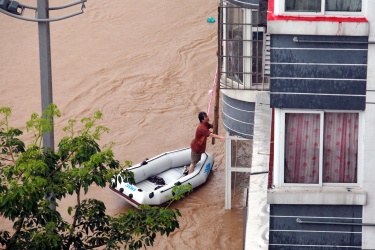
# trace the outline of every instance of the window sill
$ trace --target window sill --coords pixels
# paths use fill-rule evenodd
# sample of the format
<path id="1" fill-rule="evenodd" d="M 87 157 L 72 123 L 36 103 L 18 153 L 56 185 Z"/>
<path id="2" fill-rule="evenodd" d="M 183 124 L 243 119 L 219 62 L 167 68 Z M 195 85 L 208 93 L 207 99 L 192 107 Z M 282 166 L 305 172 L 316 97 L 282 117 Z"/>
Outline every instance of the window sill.
<path id="1" fill-rule="evenodd" d="M 332 20 L 318 21 L 294 20 L 269 20 L 268 24 L 268 28 L 267 32 L 270 34 L 282 34 L 305 35 L 316 35 L 339 36 L 369 36 L 369 22 L 359 22 L 337 21 Z"/>
<path id="2" fill-rule="evenodd" d="M 316 15 L 312 14 L 308 15 L 303 15 L 303 13 L 299 13 L 301 14 L 294 14 L 286 15 L 288 14 L 280 15 L 268 15 L 268 21 L 276 21 L 280 20 L 291 21 L 299 21 L 318 22 L 322 21 L 329 22 L 337 22 L 341 23 L 346 22 L 363 23 L 367 23 L 368 22 L 367 18 L 359 16 L 347 15 L 349 16 L 339 16 L 331 14 L 332 15 Z"/>
<path id="3" fill-rule="evenodd" d="M 367 193 L 360 188 L 331 187 L 319 187 L 315 188 L 297 187 L 283 187 L 281 188 L 269 189 L 267 195 L 267 204 L 304 204 L 327 205 L 366 205 L 367 199 Z"/>

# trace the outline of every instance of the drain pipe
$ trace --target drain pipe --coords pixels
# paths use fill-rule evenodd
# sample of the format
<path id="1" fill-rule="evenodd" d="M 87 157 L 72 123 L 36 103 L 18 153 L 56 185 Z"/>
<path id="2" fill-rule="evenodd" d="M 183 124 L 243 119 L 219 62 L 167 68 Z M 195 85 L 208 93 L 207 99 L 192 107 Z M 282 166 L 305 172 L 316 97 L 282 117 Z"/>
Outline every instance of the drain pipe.
<path id="1" fill-rule="evenodd" d="M 351 223 L 333 222 L 329 222 L 311 221 L 304 221 L 299 218 L 297 218 L 296 221 L 297 223 L 304 224 L 321 224 L 338 225 L 343 225 L 360 226 L 375 226 L 375 223 Z"/>
<path id="2" fill-rule="evenodd" d="M 330 43 L 337 44 L 335 43 L 342 44 L 375 44 L 375 41 L 364 42 L 348 41 L 327 41 L 309 40 L 299 40 L 298 37 L 294 37 L 293 40 L 293 42 L 300 43 Z"/>

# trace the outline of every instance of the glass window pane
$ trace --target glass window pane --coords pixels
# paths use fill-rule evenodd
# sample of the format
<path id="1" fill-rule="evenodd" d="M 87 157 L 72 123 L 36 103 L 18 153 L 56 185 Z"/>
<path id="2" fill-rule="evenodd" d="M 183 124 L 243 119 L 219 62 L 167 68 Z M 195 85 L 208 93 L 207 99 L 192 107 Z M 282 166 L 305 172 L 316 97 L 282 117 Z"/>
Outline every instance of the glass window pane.
<path id="1" fill-rule="evenodd" d="M 321 0 L 285 0 L 285 11 L 290 12 L 321 12 Z"/>
<path id="2" fill-rule="evenodd" d="M 323 166 L 323 182 L 330 183 L 357 183 L 357 166 L 358 144 L 358 127 L 359 117 L 358 113 L 325 113 L 324 126 Z"/>
<path id="3" fill-rule="evenodd" d="M 243 25 L 244 13 L 242 8 L 237 8 L 233 5 L 228 5 L 232 8 L 227 8 L 227 19 L 228 21 L 226 39 L 227 37 L 226 56 L 227 54 L 226 61 L 227 66 L 226 70 L 228 78 L 234 81 L 242 84 L 243 80 Z"/>
<path id="4" fill-rule="evenodd" d="M 330 11 L 349 12 L 361 12 L 362 10 L 362 0 L 326 0 L 325 9 L 326 11 Z"/>
<path id="5" fill-rule="evenodd" d="M 320 114 L 304 114 L 290 113 L 285 115 L 285 144 L 284 167 L 284 183 L 292 183 L 319 184 L 319 156 L 320 134 Z"/>

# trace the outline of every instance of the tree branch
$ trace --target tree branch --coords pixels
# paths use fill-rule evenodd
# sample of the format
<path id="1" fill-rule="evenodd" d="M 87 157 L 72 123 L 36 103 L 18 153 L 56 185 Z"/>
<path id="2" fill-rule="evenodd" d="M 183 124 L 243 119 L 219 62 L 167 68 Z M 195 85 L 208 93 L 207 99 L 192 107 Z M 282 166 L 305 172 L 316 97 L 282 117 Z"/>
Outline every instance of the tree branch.
<path id="1" fill-rule="evenodd" d="M 5 249 L 12 249 L 12 246 L 14 241 L 18 236 L 18 235 L 22 228 L 24 220 L 26 219 L 24 218 L 23 217 L 20 221 L 19 225 L 18 225 L 16 230 L 15 232 L 10 239 L 9 238 L 8 244 L 7 244 Z"/>

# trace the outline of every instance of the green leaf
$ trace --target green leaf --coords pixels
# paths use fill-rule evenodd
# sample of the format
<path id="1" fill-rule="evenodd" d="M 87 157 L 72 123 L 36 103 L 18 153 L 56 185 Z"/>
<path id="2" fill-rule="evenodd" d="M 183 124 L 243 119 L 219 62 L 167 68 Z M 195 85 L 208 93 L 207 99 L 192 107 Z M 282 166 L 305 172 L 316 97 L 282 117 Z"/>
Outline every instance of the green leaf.
<path id="1" fill-rule="evenodd" d="M 73 209 L 70 205 L 68 208 L 68 214 L 71 215 Z"/>

